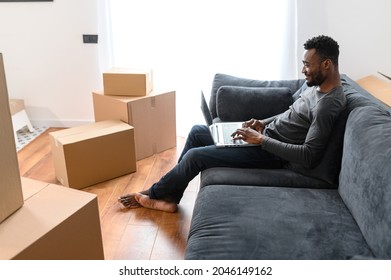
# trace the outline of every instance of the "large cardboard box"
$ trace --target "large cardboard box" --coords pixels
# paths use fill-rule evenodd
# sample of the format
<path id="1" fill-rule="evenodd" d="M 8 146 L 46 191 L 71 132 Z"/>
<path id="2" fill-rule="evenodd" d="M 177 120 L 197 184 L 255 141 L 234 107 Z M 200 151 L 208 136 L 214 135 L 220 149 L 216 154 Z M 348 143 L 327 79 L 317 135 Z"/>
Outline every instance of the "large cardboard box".
<path id="1" fill-rule="evenodd" d="M 175 91 L 153 91 L 149 96 L 134 98 L 136 97 L 110 96 L 105 95 L 101 92 L 93 92 L 93 100 L 95 121 L 100 121 L 110 119 L 116 119 L 124 121 L 134 127 L 135 133 L 136 160 L 140 160 L 176 146 L 176 119 L 175 96 Z"/>
<path id="2" fill-rule="evenodd" d="M 10 109 L 9 105 L 9 101 L 2 55 L 0 52 L 0 158 L 0 223 L 23 205 L 23 196 L 21 186 L 20 176 L 14 135 Z"/>
<path id="3" fill-rule="evenodd" d="M 61 130 L 50 133 L 50 139 L 55 169 L 56 176 L 63 185 L 78 189 L 134 172 L 136 171 L 136 166 L 134 136 L 134 129 L 126 123 L 116 120 L 108 120 L 82 126 Z"/>
<path id="4" fill-rule="evenodd" d="M 25 198 L 25 202 L 22 208 L 17 211 L 0 225 L 0 259 L 4 260 L 11 259 L 38 260 L 83 260 L 104 259 L 104 255 L 97 199 L 96 195 L 64 187 L 24 178 L 22 178 L 23 191 Z"/>
<path id="5" fill-rule="evenodd" d="M 148 71 L 135 69 L 121 68 L 113 68 L 103 73 L 104 95 L 129 96 L 143 96 L 147 95 L 152 91 L 153 87 L 153 82 L 152 71 Z"/>
<path id="6" fill-rule="evenodd" d="M 391 82 L 387 81 L 382 78 L 377 77 L 373 75 L 372 75 L 356 80 L 359 85 L 370 93 L 375 97 L 381 101 L 389 106 L 391 106 Z"/>

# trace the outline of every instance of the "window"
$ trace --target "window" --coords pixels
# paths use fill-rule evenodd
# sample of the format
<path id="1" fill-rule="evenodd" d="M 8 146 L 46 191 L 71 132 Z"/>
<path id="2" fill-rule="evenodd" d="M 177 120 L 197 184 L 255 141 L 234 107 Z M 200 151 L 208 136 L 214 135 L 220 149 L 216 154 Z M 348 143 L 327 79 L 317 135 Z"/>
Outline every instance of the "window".
<path id="1" fill-rule="evenodd" d="M 219 72 L 248 78 L 263 79 L 296 78 L 295 1 L 285 0 L 268 1 L 264 0 L 159 0 L 109 0 L 109 21 L 111 28 L 113 66 L 148 69 L 154 69 L 154 88 L 165 88 L 177 90 L 177 103 L 178 135 L 185 136 L 193 124 L 203 122 L 199 106 L 201 89 L 208 93 L 215 73 Z"/>

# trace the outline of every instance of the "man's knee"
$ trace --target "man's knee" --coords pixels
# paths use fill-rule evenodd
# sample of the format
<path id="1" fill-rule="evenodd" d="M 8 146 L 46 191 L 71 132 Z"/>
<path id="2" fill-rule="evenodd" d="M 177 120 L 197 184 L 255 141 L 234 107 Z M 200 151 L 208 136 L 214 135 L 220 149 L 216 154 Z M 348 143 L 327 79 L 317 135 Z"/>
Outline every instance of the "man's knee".
<path id="1" fill-rule="evenodd" d="M 209 130 L 207 126 L 203 125 L 194 125 L 191 129 L 190 133 L 188 134 L 193 135 L 200 134 L 200 133 L 204 134 L 209 132 Z"/>
<path id="2" fill-rule="evenodd" d="M 197 147 L 189 150 L 188 151 L 185 155 L 182 160 L 182 166 L 187 169 L 198 170 L 196 171 L 201 171 L 204 169 L 207 164 L 208 159 L 207 158 L 206 151 L 205 147 Z"/>
<path id="3" fill-rule="evenodd" d="M 193 148 L 189 150 L 188 150 L 184 156 L 183 159 L 184 160 L 192 162 L 193 161 L 198 158 L 197 157 L 198 150 L 197 148 Z"/>

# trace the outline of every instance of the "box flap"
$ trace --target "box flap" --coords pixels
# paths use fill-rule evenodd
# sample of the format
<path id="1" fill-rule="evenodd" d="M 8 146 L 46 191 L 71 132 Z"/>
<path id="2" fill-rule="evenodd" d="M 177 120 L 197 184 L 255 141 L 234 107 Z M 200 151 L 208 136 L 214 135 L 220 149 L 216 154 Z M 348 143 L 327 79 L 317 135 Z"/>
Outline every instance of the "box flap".
<path id="1" fill-rule="evenodd" d="M 22 99 L 10 99 L 9 102 L 10 107 L 11 115 L 13 115 L 25 109 L 24 100 Z"/>
<path id="2" fill-rule="evenodd" d="M 103 92 L 92 92 L 93 96 L 94 116 L 96 122 L 107 120 L 120 120 L 124 122 L 129 123 L 127 104 L 128 102 L 127 98 L 117 98 L 113 96 L 108 96 L 103 94 Z"/>
<path id="3" fill-rule="evenodd" d="M 49 185 L 49 183 L 44 182 L 36 180 L 31 179 L 29 178 L 21 177 L 21 179 L 23 195 L 25 201 Z"/>
<path id="4" fill-rule="evenodd" d="M 118 120 L 106 120 L 86 125 L 67 129 L 56 131 L 49 134 L 56 140 L 55 145 L 58 145 L 58 141 L 62 144 L 74 143 L 80 141 L 84 139 L 88 139 L 106 135 L 131 129 L 133 128 L 128 124 Z"/>

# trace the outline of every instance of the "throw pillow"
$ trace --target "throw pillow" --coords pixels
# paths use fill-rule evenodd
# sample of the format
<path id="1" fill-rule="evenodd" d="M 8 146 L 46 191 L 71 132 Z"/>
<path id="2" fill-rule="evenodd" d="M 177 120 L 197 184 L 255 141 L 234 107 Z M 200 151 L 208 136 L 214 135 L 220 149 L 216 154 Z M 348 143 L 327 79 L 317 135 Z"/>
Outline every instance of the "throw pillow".
<path id="1" fill-rule="evenodd" d="M 245 121 L 253 118 L 258 119 L 262 119 L 270 117 L 286 111 L 293 102 L 291 91 L 288 87 L 250 87 L 228 86 L 221 86 L 217 92 L 216 105 L 218 118 L 223 122 L 240 121 Z"/>
<path id="2" fill-rule="evenodd" d="M 209 104 L 209 108 L 213 119 L 217 118 L 216 97 L 218 89 L 222 86 L 229 86 L 252 87 L 285 87 L 290 88 L 292 93 L 296 92 L 303 84 L 305 81 L 304 79 L 286 80 L 258 80 L 239 77 L 225 74 L 221 73 L 216 73 L 213 80 Z"/>

